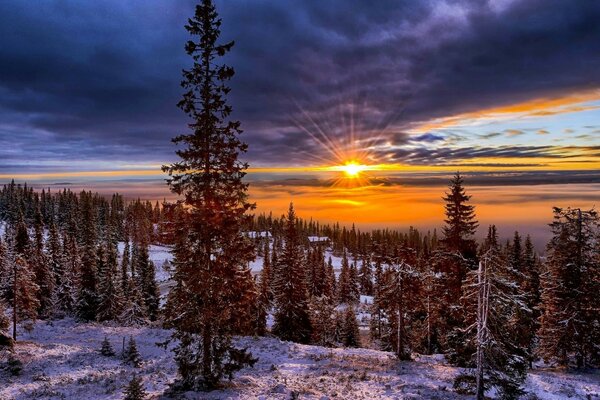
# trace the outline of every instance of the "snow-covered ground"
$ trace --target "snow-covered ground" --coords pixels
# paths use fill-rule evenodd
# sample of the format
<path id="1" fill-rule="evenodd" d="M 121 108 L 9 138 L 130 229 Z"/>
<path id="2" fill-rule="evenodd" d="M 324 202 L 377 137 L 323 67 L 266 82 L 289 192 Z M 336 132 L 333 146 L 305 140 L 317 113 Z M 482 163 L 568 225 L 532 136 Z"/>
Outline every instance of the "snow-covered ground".
<path id="1" fill-rule="evenodd" d="M 5 371 L 0 371 L 0 400 L 56 399 L 121 399 L 123 388 L 134 374 L 140 374 L 151 399 L 158 399 L 177 374 L 172 352 L 155 345 L 169 338 L 169 331 L 156 328 L 129 328 L 98 324 L 80 324 L 68 319 L 49 324 L 39 321 L 31 333 L 21 332 L 21 340 L 15 349 L 24 363 L 23 375 L 16 377 L 11 376 Z M 462 396 L 452 392 L 452 381 L 460 370 L 446 364 L 442 356 L 416 356 L 413 362 L 398 362 L 391 353 L 366 349 L 333 349 L 295 344 L 271 338 L 242 338 L 237 341 L 242 346 L 247 346 L 259 360 L 253 368 L 247 368 L 236 374 L 235 379 L 222 390 L 210 393 L 188 394 L 190 399 L 289 399 L 293 391 L 305 399 L 466 399 L 470 396 Z M 568 374 L 557 371 L 536 370 L 530 374 L 526 389 L 540 399 L 600 399 L 600 374 Z M 119 357 L 123 338 L 135 337 L 143 362 L 139 369 L 123 364 Z M 102 339 L 107 336 L 117 353 L 115 357 L 104 357 L 98 353 Z"/>

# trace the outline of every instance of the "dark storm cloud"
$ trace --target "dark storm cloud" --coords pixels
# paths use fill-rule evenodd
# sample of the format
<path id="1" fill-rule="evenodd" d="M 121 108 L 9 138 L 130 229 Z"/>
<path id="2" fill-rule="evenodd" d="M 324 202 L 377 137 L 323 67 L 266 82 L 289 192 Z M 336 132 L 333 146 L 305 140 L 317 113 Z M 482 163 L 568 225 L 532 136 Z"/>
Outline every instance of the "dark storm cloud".
<path id="1" fill-rule="evenodd" d="M 412 137 L 412 141 L 417 142 L 432 142 L 443 141 L 445 138 L 443 136 L 434 134 L 432 133 L 425 133 L 427 134 L 420 135 L 413 138 Z"/>
<path id="2" fill-rule="evenodd" d="M 223 40 L 236 39 L 236 46 L 227 61 L 237 69 L 231 98 L 237 118 L 242 120 L 251 161 L 264 164 L 304 163 L 331 156 L 308 135 L 321 132 L 343 143 L 350 130 L 376 142 L 407 143 L 406 129 L 413 122 L 600 85 L 600 1 L 520 0 L 498 7 L 479 1 L 428 2 L 339 0 L 322 2 L 308 1 L 227 0 L 217 2 L 223 21 Z M 17 0 L 0 2 L 0 165 L 25 164 L 34 158 L 38 164 L 67 161 L 168 162 L 175 150 L 167 141 L 185 127 L 185 119 L 175 106 L 180 94 L 180 70 L 189 64 L 182 47 L 187 37 L 182 27 L 193 10 L 193 2 L 164 0 L 83 2 L 74 0 L 23 2 Z M 420 165 L 435 157 L 453 158 L 503 153 L 522 155 L 524 150 L 497 149 L 433 150 L 426 149 L 399 151 L 398 157 Z M 437 142 L 434 137 L 424 134 L 421 142 Z M 461 135 L 445 137 L 459 142 Z"/>
<path id="3" fill-rule="evenodd" d="M 422 147 L 398 148 L 390 150 L 382 150 L 377 153 L 379 157 L 387 159 L 394 162 L 399 162 L 416 165 L 432 165 L 443 166 L 456 164 L 459 160 L 469 160 L 477 158 L 490 158 L 494 159 L 501 158 L 547 158 L 556 160 L 559 162 L 563 159 L 579 157 L 585 154 L 594 157 L 600 156 L 600 146 L 522 146 L 474 147 L 452 148 L 448 147 L 434 148 Z"/>

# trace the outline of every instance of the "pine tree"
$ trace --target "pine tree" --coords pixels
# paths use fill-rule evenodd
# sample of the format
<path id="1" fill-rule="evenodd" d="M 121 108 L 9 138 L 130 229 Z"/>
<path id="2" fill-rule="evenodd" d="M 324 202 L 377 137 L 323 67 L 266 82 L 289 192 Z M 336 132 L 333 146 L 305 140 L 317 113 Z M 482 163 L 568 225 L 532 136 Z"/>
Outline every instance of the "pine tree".
<path id="1" fill-rule="evenodd" d="M 123 254 L 121 264 L 121 287 L 124 294 L 126 294 L 126 290 L 128 289 L 129 274 L 130 266 L 130 247 L 128 238 L 125 239 Z"/>
<path id="2" fill-rule="evenodd" d="M 342 336 L 342 342 L 345 347 L 360 347 L 360 333 L 358 324 L 355 312 L 353 307 L 349 305 L 344 312 L 343 324 L 341 338 Z"/>
<path id="3" fill-rule="evenodd" d="M 467 327 L 467 341 L 474 343 L 475 391 L 478 399 L 484 399 L 485 392 L 492 387 L 496 387 L 502 398 L 518 398 L 523 392 L 522 386 L 526 378 L 528 356 L 526 347 L 521 346 L 519 338 L 513 334 L 519 322 L 513 318 L 517 310 L 524 309 L 524 297 L 514 279 L 509 261 L 502 255 L 497 239 L 496 228 L 491 226 L 483 247 L 478 269 L 470 272 L 468 279 L 465 283 L 466 288 L 464 299 L 469 304 L 470 316 L 473 324 Z M 457 383 L 466 380 L 464 375 L 458 378 Z"/>
<path id="4" fill-rule="evenodd" d="M 174 247 L 175 285 L 168 296 L 167 324 L 175 328 L 174 338 L 180 341 L 175 351 L 180 377 L 179 386 L 188 389 L 211 389 L 217 386 L 222 377 L 252 361 L 245 351 L 237 350 L 232 346 L 231 335 L 249 316 L 254 301 L 248 301 L 252 293 L 241 293 L 254 287 L 246 265 L 254 258 L 253 244 L 242 234 L 242 229 L 251 220 L 246 212 L 255 207 L 247 201 L 247 185 L 242 180 L 248 166 L 238 160 L 239 153 L 246 151 L 247 146 L 239 140 L 240 123 L 229 119 L 232 110 L 224 98 L 229 91 L 227 81 L 235 74 L 231 67 L 218 64 L 218 58 L 230 51 L 234 43 L 218 44 L 221 23 L 212 0 L 204 0 L 196 8 L 194 17 L 188 20 L 186 27 L 193 39 L 187 42 L 186 51 L 193 61 L 192 69 L 184 70 L 182 85 L 186 91 L 178 105 L 192 120 L 189 126 L 193 133 L 179 135 L 172 141 L 185 147 L 177 151 L 180 160 L 162 169 L 169 174 L 168 184 L 174 193 L 184 198 L 181 222 L 174 227 L 178 236 Z"/>
<path id="5" fill-rule="evenodd" d="M 360 293 L 365 295 L 372 296 L 373 294 L 373 280 L 371 263 L 367 258 L 363 258 L 361 266 L 359 273 L 360 283 Z"/>
<path id="6" fill-rule="evenodd" d="M 273 295 L 271 291 L 271 284 L 270 279 L 271 273 L 268 241 L 264 248 L 264 252 L 263 267 L 260 274 L 259 289 L 259 296 L 257 300 L 257 309 L 256 318 L 257 320 L 256 325 L 255 334 L 262 337 L 266 332 L 267 315 L 270 308 Z"/>
<path id="7" fill-rule="evenodd" d="M 52 222 L 49 227 L 48 238 L 46 244 L 47 261 L 50 272 L 55 277 L 54 286 L 55 292 L 60 285 L 65 272 L 64 269 L 62 247 L 58 230 L 58 228 L 54 222 Z"/>
<path id="8" fill-rule="evenodd" d="M 338 285 L 337 286 L 338 292 L 337 290 L 338 299 L 339 303 L 349 303 L 353 302 L 353 294 L 351 286 L 350 268 L 347 256 L 345 249 L 342 256 L 341 268 Z"/>
<path id="9" fill-rule="evenodd" d="M 76 307 L 77 315 L 81 320 L 88 321 L 95 320 L 98 303 L 98 294 L 97 290 L 98 282 L 98 270 L 97 266 L 98 258 L 96 243 L 97 238 L 95 226 L 96 226 L 96 218 L 92 202 L 92 197 L 91 193 L 82 192 L 80 196 L 82 212 L 82 231 L 81 240 L 83 248 L 81 259 L 81 268 L 79 272 L 79 290 Z"/>
<path id="10" fill-rule="evenodd" d="M 128 294 L 125 298 L 123 309 L 118 319 L 123 325 L 130 326 L 138 326 L 146 324 L 148 321 L 148 313 L 145 304 L 138 286 L 133 279 L 129 279 L 127 292 Z"/>
<path id="11" fill-rule="evenodd" d="M 312 331 L 312 343 L 320 346 L 333 347 L 335 343 L 335 309 L 332 299 L 325 296 L 311 298 L 309 306 Z"/>
<path id="12" fill-rule="evenodd" d="M 59 312 L 66 315 L 72 315 L 77 303 L 76 295 L 77 277 L 81 268 L 81 261 L 79 255 L 77 243 L 76 239 L 72 236 L 65 236 L 63 240 L 63 252 L 64 256 L 60 258 L 60 269 L 57 275 L 56 302 L 56 307 Z"/>
<path id="13" fill-rule="evenodd" d="M 336 290 L 336 282 L 335 273 L 331 257 L 329 257 L 326 265 L 324 265 L 325 271 L 325 275 L 323 289 L 323 295 L 332 300 L 335 298 Z"/>
<path id="14" fill-rule="evenodd" d="M 304 270 L 304 256 L 297 229 L 297 221 L 292 203 L 290 204 L 286 221 L 284 250 L 281 255 L 279 272 L 275 286 L 276 310 L 272 332 L 282 339 L 303 343 L 309 343 L 311 335 L 311 326 L 308 311 L 308 301 Z"/>
<path id="15" fill-rule="evenodd" d="M 357 269 L 356 263 L 352 263 L 350 267 L 349 274 L 349 286 L 350 302 L 354 304 L 358 303 L 360 299 L 360 286 L 359 277 Z"/>
<path id="16" fill-rule="evenodd" d="M 457 172 L 451 181 L 449 186 L 449 190 L 443 199 L 446 203 L 445 208 L 446 217 L 445 222 L 446 225 L 443 230 L 444 236 L 442 242 L 448 251 L 455 252 L 459 252 L 466 257 L 474 256 L 475 250 L 475 240 L 472 238 L 476 231 L 478 224 L 475 218 L 475 210 L 474 206 L 468 204 L 472 196 L 467 195 L 463 186 L 464 181 L 462 176 Z"/>
<path id="17" fill-rule="evenodd" d="M 541 295 L 540 290 L 540 265 L 533 245 L 529 234 L 525 241 L 525 245 L 523 253 L 523 271 L 524 279 L 522 287 L 525 296 L 525 300 L 527 307 L 531 311 L 524 323 L 525 335 L 524 340 L 528 347 L 528 352 L 530 356 L 530 368 L 532 365 L 537 334 L 539 327 Z"/>
<path id="18" fill-rule="evenodd" d="M 422 272 L 422 286 L 421 297 L 423 304 L 423 310 L 425 314 L 423 344 L 426 354 L 432 354 L 441 352 L 442 348 L 441 344 L 443 327 L 442 328 L 443 315 L 447 314 L 446 304 L 437 297 L 441 293 L 443 293 L 444 282 L 441 275 L 436 273 L 431 268 L 430 261 L 428 258 L 427 263 L 427 269 Z"/>
<path id="19" fill-rule="evenodd" d="M 124 392 L 124 400 L 146 400 L 147 396 L 146 392 L 143 386 L 142 379 L 138 376 L 134 376 L 129 383 L 126 388 Z"/>
<path id="20" fill-rule="evenodd" d="M 123 356 L 124 362 L 138 368 L 141 366 L 142 360 L 135 341 L 131 335 L 127 347 Z"/>
<path id="21" fill-rule="evenodd" d="M 114 356 L 115 354 L 114 350 L 110 342 L 106 336 L 105 335 L 104 339 L 101 344 L 100 354 L 107 357 Z"/>
<path id="22" fill-rule="evenodd" d="M 53 297 L 55 285 L 55 278 L 48 262 L 44 249 L 44 244 L 43 239 L 44 231 L 43 218 L 39 208 L 36 210 L 34 227 L 35 233 L 33 247 L 33 251 L 29 256 L 29 263 L 35 273 L 36 283 L 39 287 L 38 294 L 39 308 L 37 314 L 43 318 L 47 318 L 53 314 Z"/>
<path id="23" fill-rule="evenodd" d="M 107 253 L 106 263 L 98 285 L 99 291 L 99 299 L 97 311 L 97 321 L 104 321 L 115 320 L 120 314 L 122 312 L 123 300 L 118 281 L 117 261 L 115 256 L 110 254 L 114 254 L 115 250 L 111 242 L 107 242 L 106 244 L 108 248 Z"/>
<path id="24" fill-rule="evenodd" d="M 160 294 L 158 286 L 155 276 L 155 267 L 153 262 L 149 258 L 148 245 L 144 244 L 140 244 L 138 247 L 137 256 L 135 261 L 136 269 L 138 276 L 138 283 L 145 306 L 148 312 L 148 316 L 153 322 L 158 317 Z"/>
<path id="25" fill-rule="evenodd" d="M 16 326 L 19 321 L 28 320 L 35 321 L 38 315 L 39 303 L 38 296 L 39 288 L 35 281 L 35 275 L 26 260 L 21 254 L 17 254 L 12 263 L 13 277 L 12 275 L 13 293 L 12 305 L 13 307 L 13 341 L 17 339 L 16 330 Z"/>
<path id="26" fill-rule="evenodd" d="M 547 361 L 554 361 L 563 366 L 568 366 L 572 363 L 579 368 L 592 366 L 600 360 L 600 350 L 597 345 L 600 320 L 598 293 L 600 286 L 597 279 L 600 275 L 600 263 L 596 241 L 600 231 L 598 214 L 595 210 L 567 209 L 554 208 L 554 220 L 551 226 L 554 235 L 547 247 L 546 273 L 542 279 L 542 309 L 539 353 Z"/>
<path id="27" fill-rule="evenodd" d="M 399 359 L 404 360 L 410 359 L 410 348 L 409 335 L 412 316 L 416 308 L 419 273 L 410 265 L 405 262 L 402 257 L 396 255 L 388 258 L 386 262 L 389 266 L 385 273 L 386 277 L 382 280 L 382 284 L 375 302 L 382 313 L 384 322 L 381 328 L 381 339 L 387 346 L 395 351 Z"/>

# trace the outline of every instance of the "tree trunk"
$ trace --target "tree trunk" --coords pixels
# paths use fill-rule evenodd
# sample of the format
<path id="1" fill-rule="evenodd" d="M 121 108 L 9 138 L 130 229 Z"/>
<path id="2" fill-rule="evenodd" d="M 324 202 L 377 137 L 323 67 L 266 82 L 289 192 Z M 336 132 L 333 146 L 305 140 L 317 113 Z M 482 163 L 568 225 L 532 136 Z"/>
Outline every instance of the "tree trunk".
<path id="1" fill-rule="evenodd" d="M 477 342 L 476 365 L 476 392 L 477 400 L 481 400 L 484 399 L 484 382 L 483 359 L 484 324 L 484 320 L 483 316 L 484 312 L 485 290 L 485 281 L 483 267 L 483 263 L 480 261 L 478 272 L 478 298 L 477 321 Z"/>

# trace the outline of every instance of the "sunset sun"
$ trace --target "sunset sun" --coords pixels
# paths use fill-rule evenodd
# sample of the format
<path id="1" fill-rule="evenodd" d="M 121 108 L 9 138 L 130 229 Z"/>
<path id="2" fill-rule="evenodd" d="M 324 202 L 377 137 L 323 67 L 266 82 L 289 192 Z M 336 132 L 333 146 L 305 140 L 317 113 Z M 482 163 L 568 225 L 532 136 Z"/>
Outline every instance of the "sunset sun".
<path id="1" fill-rule="evenodd" d="M 366 166 L 353 161 L 347 163 L 341 167 L 341 169 L 345 174 L 348 177 L 353 178 L 357 177 L 360 173 L 366 169 Z"/>

